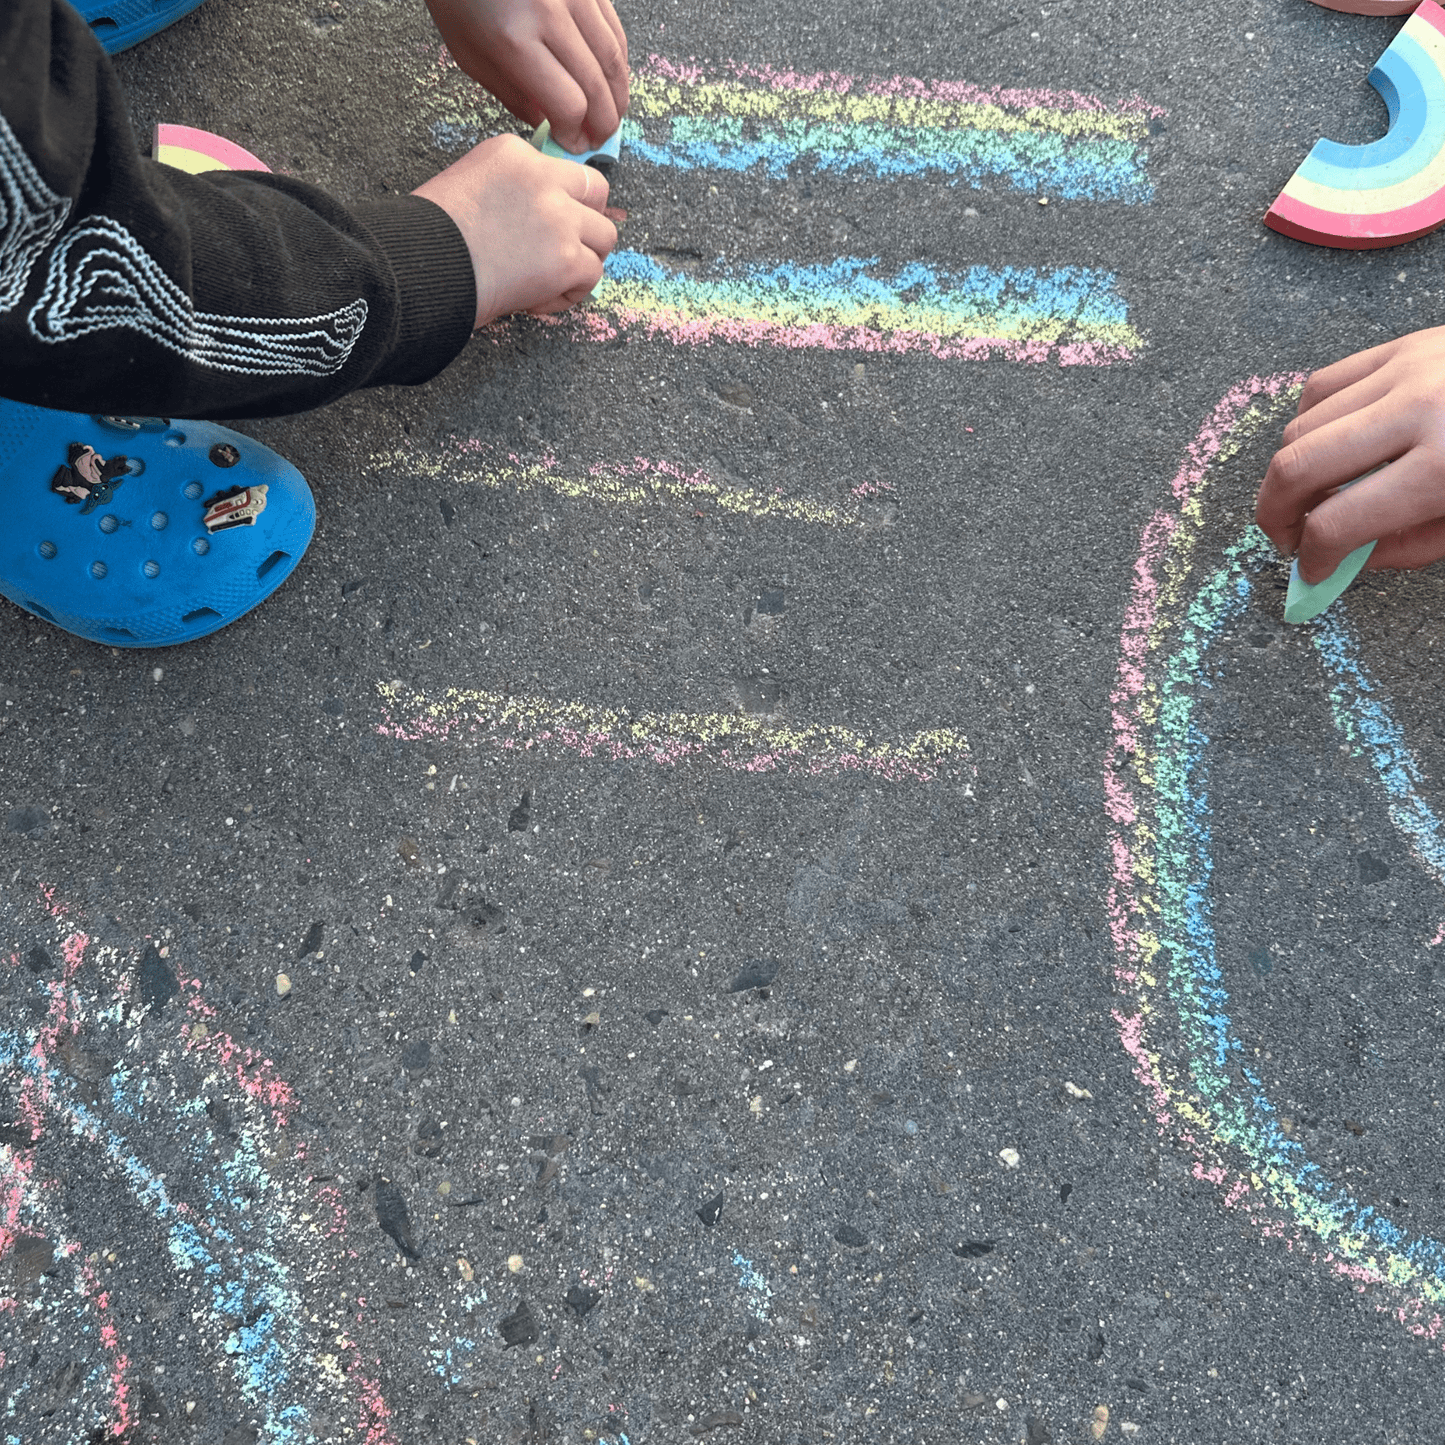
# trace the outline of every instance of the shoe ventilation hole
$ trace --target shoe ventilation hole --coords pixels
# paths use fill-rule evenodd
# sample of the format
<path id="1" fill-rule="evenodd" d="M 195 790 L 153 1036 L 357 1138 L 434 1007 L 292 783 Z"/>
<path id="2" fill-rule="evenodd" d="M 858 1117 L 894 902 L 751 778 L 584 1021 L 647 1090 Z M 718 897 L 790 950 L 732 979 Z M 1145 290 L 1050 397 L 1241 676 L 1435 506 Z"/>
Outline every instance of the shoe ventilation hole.
<path id="1" fill-rule="evenodd" d="M 143 459 L 132 457 L 127 457 L 127 474 L 131 476 L 140 476 L 145 470 L 145 463 Z"/>
<path id="2" fill-rule="evenodd" d="M 105 514 L 99 520 L 99 526 L 101 531 L 106 534 L 114 533 L 118 529 L 119 523 L 117 518 L 112 514 Z"/>
<path id="3" fill-rule="evenodd" d="M 280 550 L 276 550 L 258 566 L 256 574 L 258 579 L 263 578 L 280 563 L 289 559 L 289 554 Z"/>
<path id="4" fill-rule="evenodd" d="M 130 630 L 118 627 L 108 627 L 101 630 L 105 635 L 110 637 L 134 640 L 135 636 Z"/>
<path id="5" fill-rule="evenodd" d="M 150 579 L 154 579 L 160 575 L 161 568 L 159 563 L 153 560 L 147 560 L 143 565 L 143 573 L 146 578 Z"/>
<path id="6" fill-rule="evenodd" d="M 152 516 L 150 520 L 150 524 L 152 528 L 158 531 L 166 528 L 168 524 L 169 519 L 167 514 L 161 511 L 157 511 Z"/>
<path id="7" fill-rule="evenodd" d="M 182 617 L 181 622 L 188 625 L 210 618 L 219 618 L 221 614 L 214 609 L 207 607 L 202 607 L 189 612 Z"/>
<path id="8" fill-rule="evenodd" d="M 200 498 L 204 487 L 199 481 L 193 480 L 186 484 L 183 490 L 183 495 L 190 500 L 195 500 Z"/>
<path id="9" fill-rule="evenodd" d="M 34 602 L 30 602 L 26 604 L 29 611 L 47 621 L 54 623 L 55 619 L 49 611 L 40 604 Z"/>
<path id="10" fill-rule="evenodd" d="M 118 23 L 107 17 L 99 17 L 89 22 L 90 27 L 97 36 L 103 38 L 110 32 L 119 29 Z"/>
<path id="11" fill-rule="evenodd" d="M 173 447 L 180 447 L 184 445 L 186 441 L 186 436 L 184 432 L 177 430 L 172 430 L 167 432 L 163 439 L 166 445 Z"/>
<path id="12" fill-rule="evenodd" d="M 40 543 L 38 549 L 41 557 L 50 560 L 55 558 L 58 553 L 58 547 L 51 541 L 47 540 Z"/>
<path id="13" fill-rule="evenodd" d="M 196 537 L 191 544 L 194 553 L 199 556 L 205 556 L 209 551 L 211 545 L 208 538 L 204 537 Z"/>
<path id="14" fill-rule="evenodd" d="M 98 580 L 106 577 L 108 572 L 107 565 L 102 561 L 97 560 L 92 563 L 90 569 L 90 573 L 92 577 Z"/>
<path id="15" fill-rule="evenodd" d="M 218 443 L 212 446 L 208 454 L 210 461 L 216 466 L 223 469 L 232 467 L 240 461 L 240 452 L 234 445 L 227 443 Z"/>

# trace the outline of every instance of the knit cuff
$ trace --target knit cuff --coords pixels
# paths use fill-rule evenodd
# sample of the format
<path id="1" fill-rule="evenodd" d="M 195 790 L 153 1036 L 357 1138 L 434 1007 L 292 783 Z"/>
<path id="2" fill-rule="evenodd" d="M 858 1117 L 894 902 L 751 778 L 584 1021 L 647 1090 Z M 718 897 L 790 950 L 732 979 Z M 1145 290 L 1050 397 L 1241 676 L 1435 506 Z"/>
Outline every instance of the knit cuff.
<path id="1" fill-rule="evenodd" d="M 458 227 L 441 207 L 422 197 L 409 195 L 392 199 L 354 204 L 351 212 L 367 230 L 390 265 L 397 282 L 399 305 L 397 337 L 388 356 L 367 380 L 366 385 L 415 384 L 429 380 L 448 365 L 465 346 L 475 323 L 477 301 L 474 271 L 467 245 Z"/>

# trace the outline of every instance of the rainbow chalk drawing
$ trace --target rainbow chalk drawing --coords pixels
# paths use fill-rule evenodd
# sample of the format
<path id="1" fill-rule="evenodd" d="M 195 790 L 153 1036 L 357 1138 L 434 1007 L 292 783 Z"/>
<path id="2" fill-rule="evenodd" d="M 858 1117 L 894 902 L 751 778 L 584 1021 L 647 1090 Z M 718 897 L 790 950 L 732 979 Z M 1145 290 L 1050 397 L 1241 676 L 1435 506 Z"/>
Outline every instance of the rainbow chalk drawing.
<path id="1" fill-rule="evenodd" d="M 878 260 L 842 257 L 826 265 L 716 263 L 707 269 L 676 269 L 651 256 L 623 249 L 608 257 L 601 303 L 577 316 L 548 318 L 600 341 L 626 333 L 693 346 L 720 341 L 748 346 L 888 353 L 924 352 L 940 359 L 989 360 L 1103 366 L 1133 359 L 1142 347 L 1113 273 L 1095 268 L 973 267 L 954 273 L 915 262 L 881 275 Z"/>
<path id="2" fill-rule="evenodd" d="M 1114 1016 L 1160 1130 L 1192 1153 L 1194 1177 L 1216 1185 L 1226 1206 L 1240 1211 L 1260 1233 L 1359 1289 L 1377 1285 L 1388 1312 L 1414 1334 L 1445 1346 L 1445 1245 L 1363 1203 L 1326 1174 L 1282 1124 L 1234 1028 L 1214 930 L 1210 882 L 1213 865 L 1206 724 L 1198 703 L 1218 679 L 1223 665 L 1210 652 L 1225 626 L 1247 607 L 1259 572 L 1278 568 L 1267 540 L 1253 525 L 1211 560 L 1202 544 L 1208 501 L 1223 485 L 1228 462 L 1249 435 L 1281 421 L 1304 376 L 1253 378 L 1230 391 L 1215 407 L 1173 479 L 1170 498 L 1145 525 L 1122 632 L 1117 681 L 1111 697 L 1114 739 L 1103 769 L 1113 862 L 1107 900 L 1121 1002 Z M 1445 844 L 1439 819 L 1422 792 L 1422 776 L 1386 699 L 1361 662 L 1350 630 L 1337 609 L 1314 625 L 1310 632 L 1327 684 L 1333 718 L 1346 750 L 1372 772 L 1392 821 L 1427 875 L 1445 887 Z"/>
<path id="3" fill-rule="evenodd" d="M 729 64 L 715 70 L 653 58 L 633 76 L 632 109 L 621 130 L 626 161 L 786 177 L 802 168 L 829 175 L 865 174 L 884 179 L 933 174 L 981 185 L 994 181 L 1064 199 L 1142 203 L 1152 198 L 1143 143 L 1165 113 L 1136 97 L 1116 105 L 1076 92 L 993 88 L 899 76 L 875 79 Z M 693 346 L 722 342 L 752 347 L 927 354 L 940 358 L 1101 365 L 1132 360 L 1143 346 L 1113 272 L 1092 266 L 972 268 L 950 271 L 923 264 L 844 256 L 819 266 L 779 260 L 682 260 L 622 248 L 608 256 L 595 307 L 547 320 L 601 342 L 629 335 Z M 440 145 L 470 143 L 506 123 L 444 53 L 420 78 L 419 99 Z M 498 342 L 518 323 L 502 320 L 488 330 Z"/>
<path id="4" fill-rule="evenodd" d="M 653 54 L 632 72 L 630 109 L 621 132 L 628 160 L 672 168 L 759 173 L 774 179 L 804 173 L 891 179 L 931 175 L 976 186 L 992 185 L 1069 200 L 1142 204 L 1153 198 L 1146 142 L 1163 124 L 1164 111 L 1135 96 L 1114 104 L 1079 92 L 992 87 L 900 76 L 870 78 L 836 73 L 801 74 L 768 66 L 679 64 Z M 420 94 L 437 144 L 450 150 L 507 124 L 445 56 L 421 78 Z"/>
<path id="5" fill-rule="evenodd" d="M 147 1021 L 136 987 L 136 970 L 117 950 L 98 946 L 47 891 L 40 912 L 61 970 L 42 987 L 49 1004 L 43 1019 L 0 1027 L 0 1064 L 17 1118 L 11 1141 L 0 1145 L 0 1262 L 23 1246 L 49 1249 L 54 1264 L 23 1294 L 0 1290 L 0 1317 L 34 1319 L 38 1357 L 0 1358 L 0 1438 L 118 1440 L 138 1425 L 133 1362 L 121 1343 L 135 1306 L 124 1294 L 128 1257 L 142 1250 L 170 1267 L 186 1323 L 171 1373 L 196 1372 L 209 1397 L 220 1387 L 261 1424 L 260 1439 L 270 1445 L 311 1445 L 315 1412 L 346 1426 L 346 1436 L 365 1445 L 394 1445 L 387 1405 L 356 1343 L 359 1311 L 308 1295 L 347 1231 L 346 1208 L 334 1184 L 288 1182 L 277 1165 L 294 1158 L 304 1179 L 305 1143 L 286 1145 L 295 1096 L 268 1061 L 221 1030 L 195 979 L 177 970 L 179 994 L 161 1017 Z M 45 1171 L 58 1165 L 71 1175 L 109 1180 L 105 1235 L 82 1242 L 63 1189 Z M 56 1399 L 47 1382 L 74 1357 L 87 1371 L 69 1400 Z M 76 1059 L 118 1060 L 98 1086 L 84 1087 Z M 29 979 L 18 954 L 7 965 Z"/>
<path id="6" fill-rule="evenodd" d="M 1147 139 L 1166 113 L 1135 96 L 1116 105 L 1076 92 L 981 87 L 964 82 L 928 81 L 902 76 L 868 78 L 834 73 L 809 74 L 729 63 L 717 68 L 674 64 L 654 54 L 634 74 L 630 111 L 623 133 L 630 155 L 655 164 L 686 169 L 758 170 L 778 180 L 797 169 L 885 178 L 935 174 L 976 185 L 997 181 L 1013 189 L 1063 198 L 1140 204 L 1152 199 L 1153 187 L 1147 175 Z"/>
<path id="7" fill-rule="evenodd" d="M 692 761 L 755 774 L 799 772 L 810 776 L 854 772 L 896 782 L 931 782 L 945 775 L 973 777 L 967 740 L 953 728 L 927 730 L 897 741 L 883 741 L 841 726 L 775 724 L 748 715 L 628 712 L 531 696 L 450 688 L 434 700 L 397 682 L 378 684 L 384 716 L 375 728 L 379 735 L 406 742 L 441 741 L 463 733 L 481 733 L 497 748 L 527 752 L 544 751 L 612 762 L 641 761 L 668 768 Z"/>
<path id="8" fill-rule="evenodd" d="M 156 125 L 153 147 L 154 159 L 173 168 L 195 174 L 218 170 L 247 170 L 269 172 L 270 168 L 244 148 L 218 135 L 192 127 L 167 123 Z"/>
<path id="9" fill-rule="evenodd" d="M 1422 0 L 1367 78 L 1384 100 L 1391 120 L 1387 135 L 1366 145 L 1348 146 L 1320 139 L 1267 212 L 1266 224 L 1287 236 L 1321 245 L 1359 249 L 1393 246 L 1424 235 L 1445 223 L 1445 11 L 1433 0 Z"/>
<path id="10" fill-rule="evenodd" d="M 878 522 L 898 499 L 890 483 L 865 482 L 850 490 L 849 498 L 832 502 L 787 496 L 779 488 L 769 492 L 743 486 L 725 485 L 701 469 L 640 457 L 624 463 L 601 463 L 563 468 L 550 452 L 532 460 L 500 451 L 475 438 L 452 442 L 438 454 L 406 449 L 372 455 L 369 463 L 380 473 L 396 472 L 439 482 L 521 492 L 545 490 L 570 500 L 639 507 L 653 502 L 681 506 L 698 515 L 718 514 L 837 527 L 860 527 Z"/>

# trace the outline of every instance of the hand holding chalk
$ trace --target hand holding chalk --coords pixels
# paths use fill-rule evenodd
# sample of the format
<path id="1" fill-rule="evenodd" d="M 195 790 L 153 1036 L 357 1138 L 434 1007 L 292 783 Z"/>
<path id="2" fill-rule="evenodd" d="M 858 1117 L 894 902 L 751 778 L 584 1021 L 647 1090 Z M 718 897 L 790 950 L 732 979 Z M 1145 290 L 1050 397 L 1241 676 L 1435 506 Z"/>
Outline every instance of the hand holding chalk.
<path id="1" fill-rule="evenodd" d="M 617 129 L 630 101 L 626 35 L 610 0 L 427 0 L 433 19 L 457 64 L 520 119 L 534 126 L 546 119 L 563 150 L 571 153 L 602 146 Z"/>
<path id="2" fill-rule="evenodd" d="M 604 260 L 617 242 L 616 226 L 605 214 L 609 183 L 595 169 L 546 158 L 513 134 L 489 138 L 414 192 L 442 208 L 456 224 L 468 248 L 476 283 L 476 325 L 518 311 L 549 315 L 584 300 L 601 279 Z"/>
<path id="3" fill-rule="evenodd" d="M 1416 333 L 1343 360 L 1312 375 L 1304 387 L 1297 416 L 1285 430 L 1284 443 L 1271 460 L 1255 506 L 1257 523 L 1283 553 L 1298 553 L 1296 600 L 1302 587 L 1337 582 L 1335 597 L 1366 564 L 1373 569 L 1424 567 L 1445 555 L 1445 328 Z M 1331 599 L 1317 593 L 1312 598 L 1322 609 Z M 1347 562 L 1354 571 L 1333 576 Z"/>

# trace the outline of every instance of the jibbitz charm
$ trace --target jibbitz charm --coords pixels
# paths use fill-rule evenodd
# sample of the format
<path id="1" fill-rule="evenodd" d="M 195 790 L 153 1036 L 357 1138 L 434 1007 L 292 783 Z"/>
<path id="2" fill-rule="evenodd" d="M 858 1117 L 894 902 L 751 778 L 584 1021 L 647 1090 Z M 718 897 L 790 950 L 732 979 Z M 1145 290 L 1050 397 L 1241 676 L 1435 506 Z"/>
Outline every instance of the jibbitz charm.
<path id="1" fill-rule="evenodd" d="M 210 534 L 238 526 L 253 526 L 267 505 L 267 484 L 237 487 L 219 493 L 207 500 L 203 522 Z"/>
<path id="2" fill-rule="evenodd" d="M 68 447 L 67 464 L 57 469 L 49 488 L 71 505 L 80 504 L 82 516 L 110 502 L 116 489 L 130 472 L 130 460 L 125 456 L 117 456 L 107 459 L 86 444 L 71 442 Z"/>

